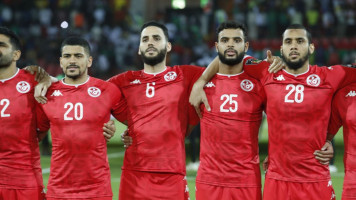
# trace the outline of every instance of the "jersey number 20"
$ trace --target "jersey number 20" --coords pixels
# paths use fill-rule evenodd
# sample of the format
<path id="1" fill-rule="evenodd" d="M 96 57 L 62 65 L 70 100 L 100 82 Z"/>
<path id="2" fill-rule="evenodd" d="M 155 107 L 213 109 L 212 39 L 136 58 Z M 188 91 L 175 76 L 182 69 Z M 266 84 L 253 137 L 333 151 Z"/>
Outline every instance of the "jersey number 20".
<path id="1" fill-rule="evenodd" d="M 64 115 L 64 120 L 81 120 L 83 117 L 83 105 L 82 103 L 78 103 L 74 104 L 70 102 L 69 102 L 64 105 L 64 109 L 68 109 L 67 110 Z"/>

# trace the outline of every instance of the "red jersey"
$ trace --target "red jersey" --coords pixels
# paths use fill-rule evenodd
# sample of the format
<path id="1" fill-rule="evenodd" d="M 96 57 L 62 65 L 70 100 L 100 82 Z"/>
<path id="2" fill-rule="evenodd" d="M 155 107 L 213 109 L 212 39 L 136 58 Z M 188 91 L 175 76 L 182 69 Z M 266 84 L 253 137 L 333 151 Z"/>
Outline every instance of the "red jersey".
<path id="1" fill-rule="evenodd" d="M 40 163 L 40 156 L 36 128 L 36 124 L 34 90 L 35 83 L 33 74 L 31 75 L 23 70 L 18 70 L 14 76 L 5 80 L 0 80 L 0 124 L 1 128 L 0 133 L 0 188 L 15 189 L 26 189 L 43 188 L 42 173 Z"/>
<path id="2" fill-rule="evenodd" d="M 330 121 L 329 128 L 328 132 L 332 134 L 336 134 L 339 128 L 343 125 L 344 149 L 345 147 L 344 158 L 345 175 L 344 182 L 344 187 L 349 187 L 356 188 L 356 83 L 352 83 L 354 84 L 349 85 L 337 92 L 337 93 L 334 97 L 332 105 L 332 113 Z"/>
<path id="3" fill-rule="evenodd" d="M 356 82 L 356 69 L 348 68 L 340 66 L 325 67 L 309 66 L 306 72 L 298 75 L 294 75 L 282 70 L 274 74 L 268 73 L 267 68 L 268 62 L 260 62 L 252 59 L 246 62 L 251 66 L 244 67 L 245 71 L 260 80 L 264 88 L 267 98 L 267 115 L 269 139 L 268 137 L 269 147 L 268 153 L 269 159 L 268 171 L 266 177 L 283 181 L 304 182 L 312 182 L 325 181 L 330 179 L 330 174 L 327 165 L 320 164 L 315 158 L 313 154 L 315 150 L 320 150 L 325 143 L 328 123 L 331 111 L 331 100 L 334 93 L 337 89 L 343 87 L 352 82 Z"/>
<path id="4" fill-rule="evenodd" d="M 128 111 L 128 125 L 129 133 L 133 140 L 132 145 L 126 150 L 122 169 L 151 172 L 165 172 L 185 174 L 185 145 L 184 140 L 188 124 L 196 125 L 199 120 L 193 108 L 188 101 L 191 88 L 195 81 L 200 75 L 204 68 L 189 66 L 176 66 L 174 67 L 167 67 L 163 72 L 156 74 L 150 74 L 146 73 L 142 70 L 138 71 L 129 71 L 114 77 L 109 80 L 120 88 L 127 102 Z"/>
<path id="5" fill-rule="evenodd" d="M 259 129 L 262 117 L 263 106 L 265 102 L 265 96 L 262 86 L 259 81 L 249 76 L 244 72 L 234 75 L 225 75 L 217 74 L 206 85 L 204 89 L 206 93 L 208 101 L 211 107 L 211 111 L 207 112 L 204 105 L 201 106 L 203 116 L 201 120 L 200 162 L 196 180 L 197 183 L 201 183 L 219 186 L 234 187 L 261 187 L 261 177 L 259 164 L 258 137 Z"/>
<path id="6" fill-rule="evenodd" d="M 87 82 L 79 85 L 72 85 L 66 84 L 62 81 L 53 84 L 48 90 L 47 95 L 48 100 L 46 104 L 41 105 L 42 109 L 38 111 L 39 130 L 46 130 L 51 126 L 52 146 L 52 154 L 47 197 L 58 198 L 92 198 L 112 196 L 110 173 L 107 155 L 107 150 L 106 141 L 103 135 L 102 125 L 110 120 L 110 113 L 124 113 L 119 104 L 122 96 L 120 92 L 113 84 L 91 77 L 89 77 Z"/>

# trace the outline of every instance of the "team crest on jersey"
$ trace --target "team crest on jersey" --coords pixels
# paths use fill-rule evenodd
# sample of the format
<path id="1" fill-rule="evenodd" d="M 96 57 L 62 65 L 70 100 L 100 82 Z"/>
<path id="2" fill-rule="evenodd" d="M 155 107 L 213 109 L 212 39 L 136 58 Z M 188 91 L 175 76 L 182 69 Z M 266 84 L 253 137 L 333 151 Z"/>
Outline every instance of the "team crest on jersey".
<path id="1" fill-rule="evenodd" d="M 320 85 L 320 77 L 318 75 L 314 74 L 311 74 L 313 75 L 309 75 L 307 78 L 307 81 L 306 81 L 308 85 L 316 87 Z"/>
<path id="2" fill-rule="evenodd" d="M 25 81 L 21 81 L 17 83 L 16 88 L 18 92 L 22 93 L 26 93 L 30 91 L 30 87 L 31 88 L 29 83 Z"/>
<path id="3" fill-rule="evenodd" d="M 261 60 L 257 60 L 259 59 L 250 58 L 252 59 L 248 59 L 245 64 L 246 65 L 255 65 L 260 63 L 261 62 L 263 61 Z"/>
<path id="4" fill-rule="evenodd" d="M 172 81 L 176 79 L 177 77 L 177 76 L 176 72 L 172 71 L 168 72 L 164 77 L 164 79 L 167 81 Z"/>
<path id="5" fill-rule="evenodd" d="M 101 90 L 99 88 L 95 87 L 91 87 L 89 88 L 88 89 L 88 94 L 92 97 L 99 97 L 101 94 Z"/>
<path id="6" fill-rule="evenodd" d="M 250 80 L 246 79 L 242 81 L 240 85 L 243 90 L 249 92 L 247 91 L 251 91 L 254 87 L 254 85 Z"/>

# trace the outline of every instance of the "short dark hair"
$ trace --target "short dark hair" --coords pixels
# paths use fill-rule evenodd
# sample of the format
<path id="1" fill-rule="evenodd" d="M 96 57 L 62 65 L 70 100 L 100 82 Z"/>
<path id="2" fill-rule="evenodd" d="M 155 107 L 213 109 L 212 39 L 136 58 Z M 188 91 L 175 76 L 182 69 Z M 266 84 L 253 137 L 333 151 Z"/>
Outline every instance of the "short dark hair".
<path id="1" fill-rule="evenodd" d="M 241 23 L 234 21 L 226 21 L 222 23 L 218 26 L 218 27 L 216 31 L 216 36 L 218 41 L 219 34 L 222 30 L 227 29 L 241 29 L 243 32 L 244 37 L 244 41 L 247 42 L 247 29 L 245 25 Z"/>
<path id="2" fill-rule="evenodd" d="M 150 21 L 142 25 L 140 33 L 141 32 L 142 34 L 143 29 L 147 28 L 145 27 L 153 26 L 157 27 L 161 29 L 162 29 L 163 32 L 165 36 L 167 41 L 168 41 L 169 38 L 168 31 L 167 27 L 163 24 L 159 23 L 155 21 Z"/>
<path id="3" fill-rule="evenodd" d="M 21 46 L 19 37 L 11 30 L 6 27 L 0 27 L 0 34 L 7 36 L 10 40 L 9 40 L 14 50 L 20 50 L 20 48 Z"/>
<path id="4" fill-rule="evenodd" d="M 284 37 L 284 33 L 286 30 L 293 29 L 301 29 L 306 31 L 306 34 L 308 41 L 309 44 L 312 43 L 312 36 L 311 34 L 306 27 L 300 24 L 292 24 L 290 25 L 289 25 L 283 33 L 282 35 L 282 39 Z"/>
<path id="5" fill-rule="evenodd" d="M 79 36 L 70 36 L 63 40 L 63 41 L 61 45 L 60 51 L 62 55 L 63 48 L 64 46 L 69 45 L 77 45 L 83 47 L 86 54 L 87 53 L 89 57 L 91 49 L 89 44 L 88 41 L 83 38 Z"/>

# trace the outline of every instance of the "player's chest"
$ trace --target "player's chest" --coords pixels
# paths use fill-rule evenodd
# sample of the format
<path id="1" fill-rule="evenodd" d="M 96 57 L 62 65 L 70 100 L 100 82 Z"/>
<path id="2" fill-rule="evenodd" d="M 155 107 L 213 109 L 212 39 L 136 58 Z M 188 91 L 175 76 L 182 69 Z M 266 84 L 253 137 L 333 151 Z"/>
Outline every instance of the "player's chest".
<path id="1" fill-rule="evenodd" d="M 143 81 L 139 83 L 130 84 L 123 88 L 123 93 L 129 107 L 137 107 L 150 105 L 153 106 L 161 106 L 173 104 L 176 104 L 183 100 L 187 100 L 189 96 L 188 91 L 188 87 L 181 78 L 180 80 L 168 81 Z"/>
<path id="2" fill-rule="evenodd" d="M 268 107 L 271 107 L 285 109 L 293 109 L 298 108 L 303 110 L 308 109 L 313 110 L 322 109 L 330 105 L 334 90 L 328 83 L 321 82 L 319 79 L 308 82 L 308 80 L 284 80 L 280 81 L 275 79 L 264 84 L 264 88 L 267 98 L 267 103 Z"/>
<path id="3" fill-rule="evenodd" d="M 48 96 L 48 102 L 43 107 L 46 114 L 48 118 L 53 120 L 68 121 L 93 121 L 104 117 L 110 114 L 111 106 L 111 101 L 110 96 L 100 90 L 93 93 L 92 91 L 86 90 L 69 90 L 58 89 L 50 91 L 51 96 Z"/>
<path id="4" fill-rule="evenodd" d="M 12 81 L 10 82 L 0 83 L 0 115 L 1 119 L 12 119 L 15 117 L 27 116 L 26 113 L 32 112 L 33 108 L 34 108 L 35 102 L 33 91 L 33 86 L 30 82 L 26 81 Z"/>
<path id="5" fill-rule="evenodd" d="M 261 90 L 256 83 L 248 79 L 244 79 L 242 80 L 213 80 L 205 85 L 204 89 L 207 95 L 208 101 L 212 108 L 212 113 L 216 113 L 218 115 L 230 115 L 236 117 L 239 115 L 251 114 L 252 113 L 261 112 L 263 101 L 263 96 Z"/>

